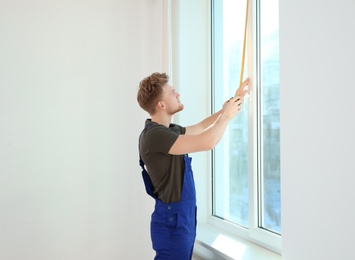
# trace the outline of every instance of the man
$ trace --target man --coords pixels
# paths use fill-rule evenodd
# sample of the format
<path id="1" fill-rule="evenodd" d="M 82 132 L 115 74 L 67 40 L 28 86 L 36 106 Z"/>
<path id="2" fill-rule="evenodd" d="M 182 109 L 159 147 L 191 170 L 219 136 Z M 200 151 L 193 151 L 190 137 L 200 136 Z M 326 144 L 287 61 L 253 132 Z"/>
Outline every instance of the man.
<path id="1" fill-rule="evenodd" d="M 246 91 L 243 89 L 249 84 L 249 78 L 244 82 L 233 97 L 224 103 L 222 109 L 195 125 L 184 127 L 171 123 L 172 116 L 185 108 L 179 99 L 180 95 L 168 83 L 168 75 L 164 73 L 154 73 L 140 82 L 137 98 L 139 105 L 150 114 L 151 119 L 147 119 L 139 140 L 140 165 L 142 166 L 142 173 L 147 193 L 155 199 L 155 207 L 151 220 L 151 236 L 153 248 L 156 252 L 155 259 L 165 259 L 188 260 L 192 258 L 193 247 L 196 234 L 196 198 L 194 181 L 191 166 L 191 159 L 187 154 L 194 152 L 212 150 L 222 137 L 230 120 L 236 116 L 241 108 Z"/>

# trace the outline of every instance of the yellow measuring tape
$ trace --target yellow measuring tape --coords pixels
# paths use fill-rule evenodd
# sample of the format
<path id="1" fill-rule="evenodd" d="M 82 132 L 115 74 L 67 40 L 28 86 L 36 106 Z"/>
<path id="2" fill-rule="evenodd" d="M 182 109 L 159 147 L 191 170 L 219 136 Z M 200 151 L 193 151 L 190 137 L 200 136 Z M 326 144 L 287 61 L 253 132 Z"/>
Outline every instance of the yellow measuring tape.
<path id="1" fill-rule="evenodd" d="M 237 91 L 236 93 L 242 92 L 243 90 L 243 89 L 239 89 L 240 88 L 242 87 L 243 78 L 244 74 L 245 56 L 246 48 L 247 28 L 248 22 L 248 14 L 249 0 L 246 0 L 246 13 L 245 20 L 244 37 L 243 45 L 242 56 L 241 66 L 240 77 L 240 82 L 238 90 Z"/>

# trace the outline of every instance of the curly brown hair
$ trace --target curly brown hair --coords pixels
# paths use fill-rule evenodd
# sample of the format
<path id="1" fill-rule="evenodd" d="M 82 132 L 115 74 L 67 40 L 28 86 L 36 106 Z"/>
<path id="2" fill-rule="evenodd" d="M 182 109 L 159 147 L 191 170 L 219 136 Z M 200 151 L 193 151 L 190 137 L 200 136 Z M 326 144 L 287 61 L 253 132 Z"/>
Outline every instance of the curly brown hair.
<path id="1" fill-rule="evenodd" d="M 156 72 L 145 78 L 140 82 L 137 96 L 137 100 L 141 108 L 146 111 L 152 116 L 155 112 L 156 103 L 161 99 L 163 90 L 162 89 L 163 86 L 168 82 L 169 78 L 167 74 L 165 73 L 158 73 Z"/>

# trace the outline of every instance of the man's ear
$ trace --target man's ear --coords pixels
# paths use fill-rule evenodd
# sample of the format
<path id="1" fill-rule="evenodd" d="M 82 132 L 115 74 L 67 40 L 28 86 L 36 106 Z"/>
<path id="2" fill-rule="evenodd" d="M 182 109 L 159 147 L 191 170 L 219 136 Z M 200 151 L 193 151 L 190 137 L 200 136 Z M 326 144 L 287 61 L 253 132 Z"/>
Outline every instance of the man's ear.
<path id="1" fill-rule="evenodd" d="M 158 109 L 165 109 L 165 106 L 163 102 L 161 101 L 160 100 L 157 104 Z"/>

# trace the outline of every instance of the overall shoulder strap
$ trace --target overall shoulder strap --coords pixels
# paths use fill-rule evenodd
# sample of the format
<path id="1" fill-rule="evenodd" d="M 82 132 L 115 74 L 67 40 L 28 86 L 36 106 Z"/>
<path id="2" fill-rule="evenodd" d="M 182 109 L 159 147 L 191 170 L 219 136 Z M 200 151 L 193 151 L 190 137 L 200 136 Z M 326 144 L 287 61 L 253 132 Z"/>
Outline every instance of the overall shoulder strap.
<path id="1" fill-rule="evenodd" d="M 145 164 L 141 157 L 140 152 L 139 153 L 139 163 L 142 169 L 142 176 L 144 183 L 147 194 L 149 194 L 151 197 L 155 198 L 154 195 L 154 190 L 155 190 L 150 178 L 147 171 L 144 166 L 145 166 Z M 146 129 L 152 125 L 153 124 L 147 124 L 144 129 Z M 142 134 L 142 132 L 139 137 L 139 141 L 140 139 Z M 137 142 L 139 143 L 141 142 Z"/>

